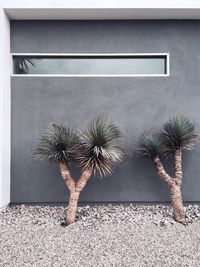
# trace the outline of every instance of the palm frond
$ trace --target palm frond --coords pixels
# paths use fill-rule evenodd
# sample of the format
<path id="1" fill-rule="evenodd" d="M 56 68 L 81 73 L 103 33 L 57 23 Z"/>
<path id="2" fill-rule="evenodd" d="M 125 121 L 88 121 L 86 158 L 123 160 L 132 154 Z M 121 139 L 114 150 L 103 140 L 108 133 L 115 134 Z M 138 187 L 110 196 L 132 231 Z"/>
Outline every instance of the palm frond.
<path id="1" fill-rule="evenodd" d="M 160 135 L 162 146 L 163 151 L 166 153 L 170 153 L 177 149 L 192 149 L 194 145 L 196 142 L 197 136 L 194 131 L 195 127 L 193 123 L 185 115 L 181 114 L 177 114 L 177 115 L 167 121 L 163 126 L 161 130 Z"/>
<path id="2" fill-rule="evenodd" d="M 156 132 L 152 129 L 149 130 L 145 131 L 144 131 L 139 138 L 138 142 L 137 147 L 136 153 L 137 157 L 142 158 L 153 158 L 157 156 L 161 153 L 161 146 L 158 133 Z"/>
<path id="3" fill-rule="evenodd" d="M 15 60 L 15 67 L 16 73 L 23 74 L 28 74 L 29 72 L 29 68 L 30 66 L 35 67 L 38 60 L 41 60 L 41 57 L 33 58 L 34 57 L 27 58 L 29 57 L 16 57 Z"/>
<path id="4" fill-rule="evenodd" d="M 39 144 L 35 151 L 34 150 L 34 155 L 37 155 L 47 160 L 51 163 L 67 162 L 75 160 L 75 156 L 77 151 L 78 143 L 78 138 L 74 131 L 68 127 L 66 127 L 62 125 L 50 124 L 45 131 L 41 134 Z"/>
<path id="5" fill-rule="evenodd" d="M 94 174 L 98 174 L 101 176 L 106 176 L 111 174 L 113 166 L 117 165 L 121 161 L 123 157 L 123 151 L 119 143 L 119 139 L 121 135 L 119 128 L 106 117 L 104 116 L 99 116 L 88 124 L 87 130 L 80 132 L 80 143 L 78 159 L 80 165 L 83 170 L 87 168 L 93 168 Z"/>

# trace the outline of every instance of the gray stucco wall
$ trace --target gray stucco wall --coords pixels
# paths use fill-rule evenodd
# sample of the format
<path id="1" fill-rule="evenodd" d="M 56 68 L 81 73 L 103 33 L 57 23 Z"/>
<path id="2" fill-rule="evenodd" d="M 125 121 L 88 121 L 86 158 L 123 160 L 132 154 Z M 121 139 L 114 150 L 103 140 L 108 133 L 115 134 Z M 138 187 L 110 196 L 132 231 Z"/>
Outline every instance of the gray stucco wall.
<path id="1" fill-rule="evenodd" d="M 12 87 L 12 151 L 11 184 L 11 202 L 65 202 L 67 198 L 65 186 L 59 173 L 58 168 L 50 166 L 44 161 L 36 160 L 32 155 L 32 150 L 36 145 L 38 136 L 42 129 L 50 122 L 63 122 L 79 128 L 86 126 L 87 122 L 99 113 L 105 112 L 110 115 L 113 120 L 119 123 L 124 134 L 122 143 L 129 152 L 133 150 L 138 136 L 143 129 L 150 127 L 158 127 L 171 115 L 178 112 L 183 112 L 189 115 L 194 121 L 200 133 L 200 25 L 199 21 L 59 21 L 12 21 L 11 26 L 11 52 L 16 53 L 95 53 L 118 53 L 149 53 L 170 52 L 170 77 L 96 78 L 15 77 L 11 77 Z M 112 176 L 104 179 L 92 178 L 80 196 L 82 202 L 115 202 L 126 201 L 145 202 L 169 201 L 168 194 L 165 186 L 155 172 L 152 163 L 148 160 L 128 159 L 124 164 L 116 169 Z M 183 165 L 184 169 L 183 196 L 185 201 L 200 201 L 200 149 L 198 145 L 195 151 L 184 153 Z"/>

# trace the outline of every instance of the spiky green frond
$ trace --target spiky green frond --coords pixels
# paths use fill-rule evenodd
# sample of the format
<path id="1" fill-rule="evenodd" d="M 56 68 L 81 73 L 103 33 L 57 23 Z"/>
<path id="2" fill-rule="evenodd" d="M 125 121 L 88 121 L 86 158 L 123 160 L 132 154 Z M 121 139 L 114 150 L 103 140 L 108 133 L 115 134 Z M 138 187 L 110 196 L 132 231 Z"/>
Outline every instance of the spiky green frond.
<path id="1" fill-rule="evenodd" d="M 153 158 L 159 155 L 161 151 L 161 146 L 158 133 L 151 129 L 150 130 L 144 131 L 139 138 L 137 146 L 136 155 L 140 158 Z"/>
<path id="2" fill-rule="evenodd" d="M 167 121 L 163 126 L 160 133 L 161 140 L 162 146 L 163 151 L 167 153 L 169 152 L 170 153 L 178 149 L 192 149 L 196 141 L 197 137 L 197 136 L 194 131 L 195 127 L 193 123 L 187 117 L 187 116 L 180 114 L 178 114 L 172 118 Z"/>
<path id="3" fill-rule="evenodd" d="M 123 156 L 123 151 L 119 144 L 119 139 L 121 135 L 119 128 L 107 118 L 104 116 L 100 116 L 95 119 L 89 123 L 87 129 L 80 134 L 80 151 L 78 159 L 80 163 L 81 168 L 84 169 L 88 168 L 92 168 L 95 174 L 99 174 L 101 176 L 106 176 L 111 174 L 113 166 L 118 164 L 122 160 Z"/>
<path id="4" fill-rule="evenodd" d="M 15 65 L 15 69 L 16 73 L 23 74 L 28 74 L 29 72 L 29 67 L 31 66 L 35 67 L 35 62 L 36 64 L 38 60 L 41 60 L 41 57 L 33 58 L 34 57 L 27 58 L 29 57 L 15 57 L 14 59 Z"/>
<path id="5" fill-rule="evenodd" d="M 62 125 L 50 124 L 47 128 L 41 135 L 39 144 L 37 148 L 34 152 L 34 154 L 39 156 L 47 160 L 51 163 L 67 162 L 75 160 L 75 156 L 77 151 L 78 142 L 78 138 L 77 136 L 72 129 L 69 128 Z"/>

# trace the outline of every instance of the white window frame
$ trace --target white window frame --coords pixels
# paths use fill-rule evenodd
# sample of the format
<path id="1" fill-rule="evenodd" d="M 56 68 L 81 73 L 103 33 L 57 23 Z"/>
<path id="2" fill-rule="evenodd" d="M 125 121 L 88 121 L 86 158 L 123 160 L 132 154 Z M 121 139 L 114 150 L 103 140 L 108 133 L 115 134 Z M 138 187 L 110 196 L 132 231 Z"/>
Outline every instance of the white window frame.
<path id="1" fill-rule="evenodd" d="M 115 57 L 119 56 L 124 57 L 122 56 L 128 57 L 147 56 L 161 56 L 166 57 L 166 73 L 164 74 L 15 74 L 12 72 L 11 76 L 14 77 L 166 77 L 170 76 L 169 55 L 169 53 L 11 53 L 12 58 L 15 56 L 26 56 L 35 57 L 39 56 L 44 57 L 60 57 L 75 56 L 79 57 L 84 56 L 102 56 Z"/>

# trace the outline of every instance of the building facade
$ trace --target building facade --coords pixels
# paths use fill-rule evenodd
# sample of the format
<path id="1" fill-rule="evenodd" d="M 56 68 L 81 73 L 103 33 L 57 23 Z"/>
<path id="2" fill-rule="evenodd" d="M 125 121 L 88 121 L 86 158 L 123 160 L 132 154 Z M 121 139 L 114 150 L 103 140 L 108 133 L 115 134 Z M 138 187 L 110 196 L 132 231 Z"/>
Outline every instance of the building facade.
<path id="1" fill-rule="evenodd" d="M 122 143 L 129 154 L 124 163 L 115 170 L 112 176 L 102 179 L 92 177 L 81 196 L 81 202 L 168 202 L 168 194 L 165 187 L 157 176 L 150 161 L 136 159 L 133 155 L 139 133 L 149 127 L 158 128 L 170 116 L 179 112 L 187 114 L 195 123 L 197 132 L 200 132 L 200 116 L 198 111 L 200 100 L 199 86 L 200 60 L 199 52 L 200 36 L 199 8 L 194 0 L 193 9 L 186 6 L 171 6 L 170 11 L 165 7 L 155 7 L 148 10 L 147 4 L 140 8 L 131 6 L 125 10 L 120 6 L 112 12 L 109 7 L 102 9 L 98 7 L 74 8 L 65 5 L 65 9 L 52 7 L 49 12 L 48 5 L 35 11 L 34 7 L 27 7 L 27 12 L 21 8 L 1 7 L 1 31 L 3 37 L 1 43 L 1 130 L 1 191 L 1 207 L 9 203 L 62 203 L 66 201 L 66 190 L 57 168 L 34 158 L 32 152 L 36 145 L 39 134 L 49 122 L 62 122 L 76 128 L 84 128 L 89 120 L 99 114 L 106 113 L 121 127 L 123 134 Z M 198 145 L 195 150 L 184 154 L 183 164 L 184 170 L 183 197 L 186 202 L 200 202 L 199 186 L 200 184 L 199 167 L 200 150 Z M 28 71 L 19 71 L 19 60 L 33 59 L 34 66 L 28 63 Z"/>

